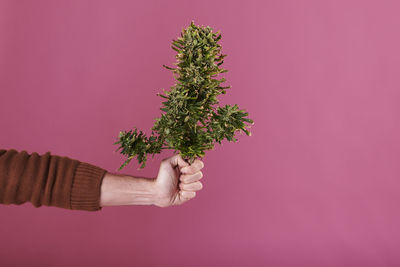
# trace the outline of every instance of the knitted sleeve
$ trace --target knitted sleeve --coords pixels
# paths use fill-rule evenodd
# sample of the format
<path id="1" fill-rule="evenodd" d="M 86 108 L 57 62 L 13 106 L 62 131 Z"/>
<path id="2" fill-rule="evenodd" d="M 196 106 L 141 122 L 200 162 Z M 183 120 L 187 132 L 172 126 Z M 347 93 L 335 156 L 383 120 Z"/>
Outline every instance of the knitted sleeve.
<path id="1" fill-rule="evenodd" d="M 12 204 L 19 205 L 30 201 L 34 207 L 39 207 L 43 205 L 75 210 L 97 211 L 102 209 L 99 205 L 100 201 L 100 189 L 106 170 L 90 164 L 66 157 L 52 155 L 48 152 L 42 155 L 35 152 L 28 154 L 25 150 L 19 152 L 14 149 L 5 150 L 1 148 L 0 153 L 0 204 Z"/>

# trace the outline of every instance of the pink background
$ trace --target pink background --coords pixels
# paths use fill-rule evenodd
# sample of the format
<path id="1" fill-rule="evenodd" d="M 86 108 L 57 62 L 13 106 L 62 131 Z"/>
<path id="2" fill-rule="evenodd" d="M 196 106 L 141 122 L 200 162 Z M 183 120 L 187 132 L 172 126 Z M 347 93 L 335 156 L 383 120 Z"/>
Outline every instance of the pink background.
<path id="1" fill-rule="evenodd" d="M 204 187 L 195 199 L 184 205 L 165 209 L 146 206 L 107 207 L 100 212 L 71 211 L 52 207 L 35 208 L 29 203 L 19 206 L 0 205 L 0 265 L 69 266 L 73 264 L 99 266 L 398 266 L 400 262 L 400 141 L 400 33 L 399 1 L 87 1 L 0 1 L 0 147 L 66 156 L 116 171 L 124 159 L 113 144 L 119 132 L 137 126 L 147 132 L 160 112 L 161 98 L 155 94 L 173 85 L 173 73 L 161 66 L 175 63 L 175 52 L 170 48 L 171 42 L 193 19 L 197 25 L 208 25 L 221 32 L 223 53 L 228 54 L 223 67 L 229 70 L 224 76 L 232 87 L 220 102 L 240 105 L 255 120 L 252 137 L 240 136 L 237 143 L 226 142 L 205 154 Z M 127 174 L 150 177 L 156 176 L 161 159 L 171 155 L 173 151 L 166 151 L 150 160 L 146 169 L 138 170 L 136 161 L 123 171 Z"/>

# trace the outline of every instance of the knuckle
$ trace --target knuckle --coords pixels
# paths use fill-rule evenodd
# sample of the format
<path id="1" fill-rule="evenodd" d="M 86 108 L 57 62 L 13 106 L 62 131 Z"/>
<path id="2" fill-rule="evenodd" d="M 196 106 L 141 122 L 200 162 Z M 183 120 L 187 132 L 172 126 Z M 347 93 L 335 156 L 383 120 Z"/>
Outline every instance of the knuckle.
<path id="1" fill-rule="evenodd" d="M 200 160 L 196 160 L 196 167 L 200 168 L 201 170 L 203 163 L 201 160 Z"/>
<path id="2" fill-rule="evenodd" d="M 186 200 L 186 196 L 184 191 L 181 191 L 180 193 L 180 197 L 184 202 Z"/>
<path id="3" fill-rule="evenodd" d="M 190 174 L 191 172 L 191 166 L 187 166 L 183 168 L 182 167 L 181 171 L 186 174 Z"/>
<path id="4" fill-rule="evenodd" d="M 199 173 L 199 179 L 203 178 L 203 174 L 200 170 Z"/>
<path id="5" fill-rule="evenodd" d="M 184 198 L 189 199 L 194 197 L 195 196 L 195 192 L 190 191 L 187 191 L 183 192 L 183 194 Z"/>

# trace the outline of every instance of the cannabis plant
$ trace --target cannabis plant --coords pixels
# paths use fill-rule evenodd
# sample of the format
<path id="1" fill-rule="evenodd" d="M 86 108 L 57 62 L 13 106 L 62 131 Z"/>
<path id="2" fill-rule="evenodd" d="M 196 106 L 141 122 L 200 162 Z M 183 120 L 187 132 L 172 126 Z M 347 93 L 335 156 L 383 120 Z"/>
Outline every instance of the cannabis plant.
<path id="1" fill-rule="evenodd" d="M 193 21 L 186 29 L 182 29 L 180 36 L 177 40 L 173 40 L 171 48 L 177 52 L 176 59 L 177 59 L 176 68 L 163 65 L 166 69 L 172 70 L 176 83 L 169 91 L 163 90 L 164 94 L 156 94 L 164 99 L 160 108 L 163 112 L 160 117 L 156 119 L 149 138 L 142 131 L 138 131 L 136 127 L 132 130 L 120 132 L 118 140 L 114 145 L 119 144 L 120 153 L 128 157 L 120 167 L 119 171 L 136 156 L 141 169 L 145 167 L 147 155 L 160 153 L 162 149 L 174 149 L 175 154 L 178 150 L 182 157 L 190 164 L 197 158 L 205 156 L 205 150 L 213 149 L 215 142 L 221 143 L 224 139 L 236 142 L 235 134 L 238 130 L 250 136 L 252 134 L 246 129 L 251 127 L 245 123 L 255 124 L 247 117 L 248 113 L 241 109 L 236 105 L 215 106 L 219 103 L 217 96 L 226 93 L 226 89 L 232 86 L 220 86 L 226 79 L 218 79 L 213 77 L 228 71 L 220 67 L 227 55 L 221 53 L 221 45 L 217 43 L 221 38 L 220 31 L 214 33 L 212 28 L 196 26 Z"/>

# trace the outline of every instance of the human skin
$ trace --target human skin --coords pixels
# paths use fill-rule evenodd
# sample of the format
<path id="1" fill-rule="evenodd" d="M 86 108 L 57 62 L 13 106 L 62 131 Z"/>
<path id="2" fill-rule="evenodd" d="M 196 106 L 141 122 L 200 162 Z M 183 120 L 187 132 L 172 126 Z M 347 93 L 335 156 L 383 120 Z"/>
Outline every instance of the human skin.
<path id="1" fill-rule="evenodd" d="M 196 192 L 202 189 L 203 185 L 199 180 L 203 177 L 201 170 L 205 165 L 201 160 L 197 159 L 190 165 L 178 154 L 164 159 L 161 162 L 157 177 L 153 178 L 134 177 L 129 175 L 125 175 L 107 172 L 104 177 L 101 185 L 100 206 L 137 205 L 154 205 L 160 207 L 165 207 L 182 204 L 196 196 Z"/>

